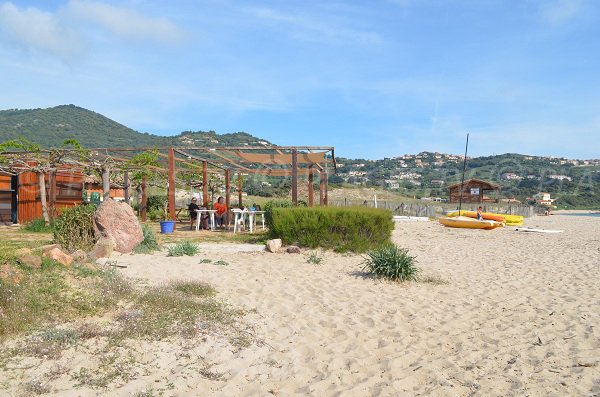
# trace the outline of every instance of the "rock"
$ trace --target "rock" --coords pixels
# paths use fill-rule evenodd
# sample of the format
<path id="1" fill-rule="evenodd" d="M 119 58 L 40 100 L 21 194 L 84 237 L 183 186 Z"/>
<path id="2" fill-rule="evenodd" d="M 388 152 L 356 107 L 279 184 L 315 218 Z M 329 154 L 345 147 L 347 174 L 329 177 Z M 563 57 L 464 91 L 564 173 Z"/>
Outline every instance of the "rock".
<path id="1" fill-rule="evenodd" d="M 67 267 L 71 266 L 73 259 L 72 257 L 64 252 L 59 248 L 54 248 L 50 250 L 43 253 L 42 256 L 47 257 Z"/>
<path id="2" fill-rule="evenodd" d="M 141 226 L 131 206 L 125 203 L 117 202 L 112 199 L 103 200 L 93 216 L 95 237 L 97 241 L 103 238 L 113 237 L 115 242 L 114 250 L 121 253 L 130 253 L 144 239 Z"/>
<path id="3" fill-rule="evenodd" d="M 279 251 L 279 250 L 282 246 L 282 240 L 280 239 L 271 239 L 273 240 L 268 240 L 266 243 L 266 247 L 267 251 L 274 253 Z"/>
<path id="4" fill-rule="evenodd" d="M 84 262 L 87 258 L 87 254 L 82 250 L 80 249 L 70 254 L 72 256 L 74 261 L 80 263 Z"/>
<path id="5" fill-rule="evenodd" d="M 301 253 L 301 249 L 297 246 L 292 245 L 287 247 L 286 252 L 292 254 L 299 254 Z"/>
<path id="6" fill-rule="evenodd" d="M 28 254 L 24 254 L 18 255 L 16 256 L 18 261 L 22 264 L 27 266 L 36 268 L 40 268 L 42 264 L 42 259 L 39 255 L 35 255 L 30 253 Z"/>
<path id="7" fill-rule="evenodd" d="M 22 279 L 23 274 L 22 271 L 9 264 L 4 264 L 0 266 L 0 279 L 7 282 L 14 284 L 19 284 Z"/>
<path id="8" fill-rule="evenodd" d="M 111 236 L 112 237 L 105 237 L 98 240 L 92 252 L 89 253 L 88 258 L 92 261 L 102 258 L 108 258 L 113 252 L 116 245 L 115 239 Z"/>
<path id="9" fill-rule="evenodd" d="M 58 244 L 51 244 L 49 245 L 45 245 L 39 248 L 42 252 L 43 253 L 47 252 L 55 248 L 57 248 L 61 249 L 61 246 Z"/>

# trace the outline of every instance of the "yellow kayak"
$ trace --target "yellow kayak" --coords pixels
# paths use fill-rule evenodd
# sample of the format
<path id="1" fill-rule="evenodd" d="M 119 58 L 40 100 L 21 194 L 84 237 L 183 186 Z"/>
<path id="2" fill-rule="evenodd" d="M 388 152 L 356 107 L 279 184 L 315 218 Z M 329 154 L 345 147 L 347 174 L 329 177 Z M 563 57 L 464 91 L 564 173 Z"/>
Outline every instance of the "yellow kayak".
<path id="1" fill-rule="evenodd" d="M 520 226 L 523 224 L 524 218 L 523 216 L 517 215 L 500 214 L 492 213 L 482 213 L 484 219 L 489 218 L 494 219 L 492 218 L 500 217 L 504 218 L 506 225 L 511 226 Z M 448 213 L 447 216 L 452 217 L 460 216 L 464 216 L 474 218 L 478 217 L 476 211 L 467 211 L 463 210 L 461 211 L 456 211 Z"/>
<path id="2" fill-rule="evenodd" d="M 448 227 L 460 228 L 477 229 L 491 230 L 498 227 L 503 227 L 504 223 L 491 220 L 478 220 L 470 217 L 460 216 L 456 216 L 454 217 L 440 217 L 439 220 L 440 223 Z"/>

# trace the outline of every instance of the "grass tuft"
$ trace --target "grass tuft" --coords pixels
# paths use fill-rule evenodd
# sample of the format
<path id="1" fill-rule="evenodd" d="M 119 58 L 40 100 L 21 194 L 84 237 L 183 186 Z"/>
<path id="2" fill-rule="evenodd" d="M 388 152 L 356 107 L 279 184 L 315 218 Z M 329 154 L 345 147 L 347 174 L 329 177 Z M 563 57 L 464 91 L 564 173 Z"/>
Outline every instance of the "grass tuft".
<path id="1" fill-rule="evenodd" d="M 43 233 L 52 233 L 53 231 L 53 224 L 46 225 L 45 221 L 42 219 L 36 219 L 32 221 L 27 223 L 23 226 L 23 230 L 28 231 L 26 232 Z"/>
<path id="2" fill-rule="evenodd" d="M 143 224 L 142 228 L 144 239 L 139 245 L 135 247 L 134 252 L 138 254 L 146 254 L 151 253 L 160 249 L 160 248 L 155 235 L 152 229 L 149 225 Z"/>
<path id="3" fill-rule="evenodd" d="M 199 251 L 198 245 L 192 242 L 185 240 L 186 241 L 179 242 L 174 245 L 169 247 L 167 256 L 171 256 L 175 257 L 187 255 L 188 256 L 192 256 L 196 255 Z"/>
<path id="4" fill-rule="evenodd" d="M 416 265 L 415 257 L 408 255 L 408 249 L 400 248 L 393 244 L 387 244 L 368 252 L 364 264 L 364 270 L 381 277 L 396 281 L 418 281 L 420 270 Z"/>
<path id="5" fill-rule="evenodd" d="M 306 262 L 310 264 L 313 264 L 318 265 L 322 263 L 323 258 L 319 257 L 317 253 L 315 252 L 311 252 L 308 256 Z"/>

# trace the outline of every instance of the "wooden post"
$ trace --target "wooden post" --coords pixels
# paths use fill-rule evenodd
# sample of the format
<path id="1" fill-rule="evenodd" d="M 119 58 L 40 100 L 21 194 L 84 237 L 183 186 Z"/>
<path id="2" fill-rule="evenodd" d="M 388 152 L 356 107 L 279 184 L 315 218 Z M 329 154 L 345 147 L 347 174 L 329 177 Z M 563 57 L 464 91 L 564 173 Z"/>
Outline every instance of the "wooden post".
<path id="1" fill-rule="evenodd" d="M 226 189 L 225 196 L 225 201 L 228 211 L 231 209 L 230 206 L 230 198 L 231 200 L 230 193 L 230 170 L 226 168 L 225 173 L 225 191 Z"/>
<path id="2" fill-rule="evenodd" d="M 243 181 L 241 172 L 239 172 L 238 175 L 238 206 L 240 209 L 243 205 L 242 196 L 242 189 Z"/>
<path id="3" fill-rule="evenodd" d="M 169 220 L 176 220 L 175 197 L 175 156 L 173 148 L 169 148 L 168 153 L 168 216 Z"/>
<path id="4" fill-rule="evenodd" d="M 314 203 L 314 188 L 313 171 L 313 167 L 312 163 L 309 167 L 308 182 L 308 205 L 309 207 L 313 207 Z"/>
<path id="5" fill-rule="evenodd" d="M 48 225 L 50 220 L 48 212 L 48 209 L 46 197 L 45 176 L 44 171 L 37 171 L 38 183 L 42 210 L 42 214 L 45 224 Z"/>
<path id="6" fill-rule="evenodd" d="M 124 201 L 128 204 L 130 204 L 130 191 L 129 178 L 128 171 L 124 171 Z"/>
<path id="7" fill-rule="evenodd" d="M 102 169 L 102 173 L 103 195 L 103 200 L 107 200 L 110 199 L 110 167 L 106 164 Z"/>
<path id="8" fill-rule="evenodd" d="M 297 206 L 298 202 L 298 171 L 297 154 L 297 150 L 292 150 L 292 188 L 291 193 L 292 197 L 292 201 L 295 206 Z"/>
<path id="9" fill-rule="evenodd" d="M 202 178 L 203 184 L 202 188 L 203 196 L 203 207 L 208 208 L 209 199 L 208 196 L 208 187 L 209 183 L 207 165 L 207 161 L 202 161 Z"/>
<path id="10" fill-rule="evenodd" d="M 53 219 L 57 216 L 56 199 L 57 194 L 56 175 L 56 169 L 54 169 L 49 172 L 49 207 L 50 209 L 49 214 L 51 219 Z"/>
<path id="11" fill-rule="evenodd" d="M 321 172 L 320 179 L 320 205 L 322 206 L 326 206 L 327 204 L 327 175 L 326 171 L 322 170 Z"/>
<path id="12" fill-rule="evenodd" d="M 141 220 L 146 223 L 147 217 L 147 199 L 146 182 L 146 178 L 145 174 L 142 178 L 141 187 L 142 194 L 141 201 Z"/>

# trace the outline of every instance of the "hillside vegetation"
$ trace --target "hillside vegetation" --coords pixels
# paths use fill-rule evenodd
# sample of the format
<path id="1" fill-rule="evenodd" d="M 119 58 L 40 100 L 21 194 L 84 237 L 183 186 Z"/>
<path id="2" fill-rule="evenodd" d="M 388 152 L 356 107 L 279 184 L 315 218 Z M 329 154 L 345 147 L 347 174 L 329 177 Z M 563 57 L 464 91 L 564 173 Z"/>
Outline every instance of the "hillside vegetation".
<path id="1" fill-rule="evenodd" d="M 0 111 L 0 142 L 21 137 L 45 147 L 60 147 L 66 139 L 75 138 L 83 147 L 138 147 L 183 146 L 187 145 L 202 146 L 208 146 L 212 145 L 227 146 L 257 145 L 265 141 L 244 132 L 220 135 L 213 131 L 186 131 L 174 136 L 160 136 L 147 133 L 140 133 L 100 114 L 74 105 L 62 105 L 45 109 L 13 109 Z"/>
<path id="2" fill-rule="evenodd" d="M 44 147 L 60 147 L 66 138 L 74 138 L 85 147 L 128 147 L 191 146 L 258 146 L 269 142 L 244 132 L 228 134 L 218 134 L 213 131 L 186 131 L 174 136 L 161 136 L 138 132 L 95 112 L 72 105 L 64 105 L 46 109 L 12 110 L 0 110 L 0 141 L 23 137 Z M 496 198 L 514 198 L 527 203 L 537 192 L 550 192 L 559 208 L 600 208 L 600 159 L 578 160 L 560 158 L 509 154 L 468 158 L 466 178 L 477 178 L 501 185 L 501 193 Z M 338 170 L 328 176 L 331 187 L 373 188 L 387 191 L 394 195 L 419 198 L 448 196 L 448 185 L 461 181 L 463 156 L 441 153 L 423 152 L 378 160 L 337 158 Z M 291 187 L 289 178 L 274 178 L 262 176 L 250 176 L 244 179 L 244 190 L 252 195 L 273 196 L 288 195 Z"/>

